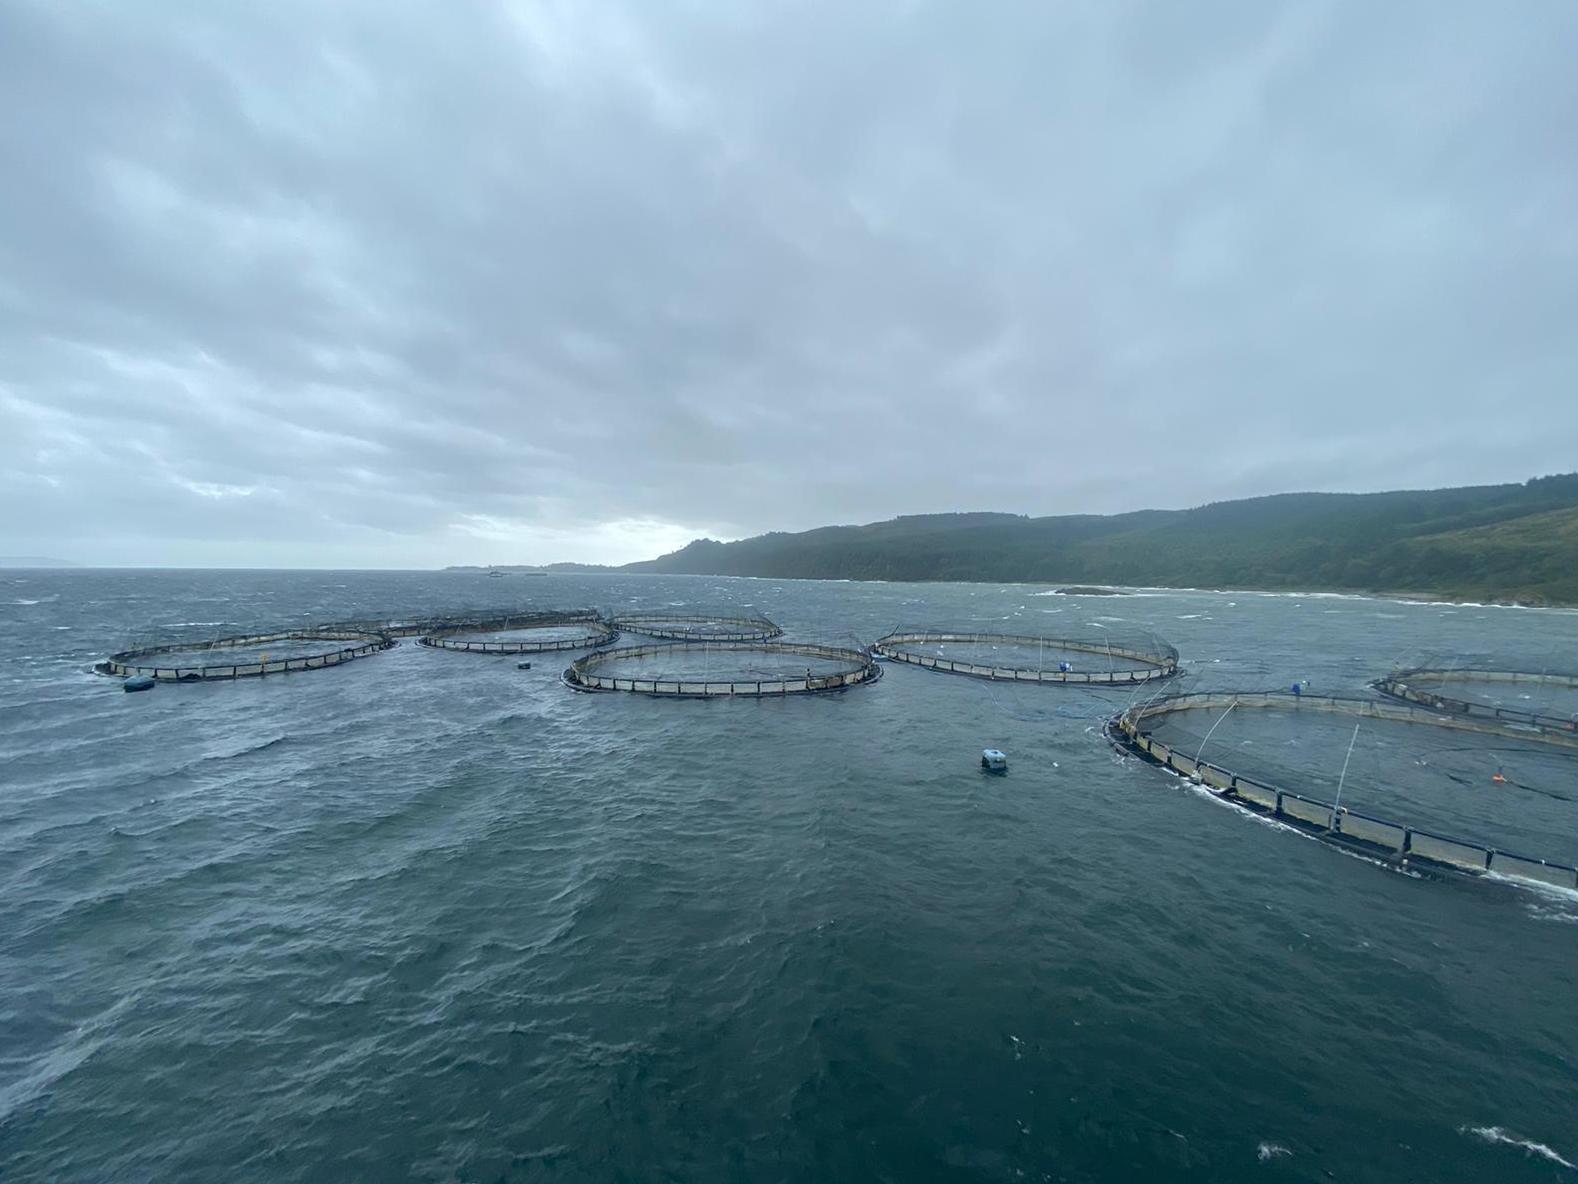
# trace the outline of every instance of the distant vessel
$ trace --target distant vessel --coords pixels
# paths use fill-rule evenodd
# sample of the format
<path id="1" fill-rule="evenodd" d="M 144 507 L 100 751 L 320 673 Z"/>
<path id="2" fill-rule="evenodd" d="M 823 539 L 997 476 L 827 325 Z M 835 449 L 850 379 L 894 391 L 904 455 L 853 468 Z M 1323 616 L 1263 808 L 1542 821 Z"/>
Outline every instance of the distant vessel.
<path id="1" fill-rule="evenodd" d="M 500 578 L 506 575 L 505 572 L 495 569 L 490 569 L 486 574 L 491 578 Z"/>

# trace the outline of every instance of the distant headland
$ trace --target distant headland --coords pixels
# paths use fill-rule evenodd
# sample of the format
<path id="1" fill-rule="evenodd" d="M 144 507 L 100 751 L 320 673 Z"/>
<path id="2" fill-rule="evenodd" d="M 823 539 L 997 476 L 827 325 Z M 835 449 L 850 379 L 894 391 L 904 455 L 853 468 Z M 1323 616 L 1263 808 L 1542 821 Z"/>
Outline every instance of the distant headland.
<path id="1" fill-rule="evenodd" d="M 832 526 L 796 533 L 771 533 L 732 542 L 699 539 L 668 555 L 615 568 L 557 563 L 544 570 L 603 571 L 822 579 L 1044 583 L 1081 596 L 1113 591 L 1114 586 L 1407 593 L 1431 598 L 1542 605 L 1578 605 L 1578 474 L 1564 474 L 1514 484 L 1360 494 L 1294 493 L 1215 503 L 1184 510 L 1148 510 L 1122 514 L 1036 517 L 1006 513 L 919 514 L 865 525 Z"/>

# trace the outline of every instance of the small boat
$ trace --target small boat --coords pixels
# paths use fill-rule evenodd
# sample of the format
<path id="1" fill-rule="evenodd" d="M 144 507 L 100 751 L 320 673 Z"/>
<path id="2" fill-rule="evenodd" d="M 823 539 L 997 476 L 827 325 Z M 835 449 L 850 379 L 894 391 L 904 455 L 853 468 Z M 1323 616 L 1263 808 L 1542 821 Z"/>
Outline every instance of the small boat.
<path id="1" fill-rule="evenodd" d="M 1001 773 L 1007 771 L 1007 759 L 1005 754 L 997 749 L 987 748 L 982 751 L 980 764 L 982 769 L 989 772 Z"/>
<path id="2" fill-rule="evenodd" d="M 522 670 L 530 670 L 532 667 L 532 662 L 527 661 L 517 663 L 517 669 Z"/>
<path id="3" fill-rule="evenodd" d="M 152 689 L 156 684 L 156 679 L 149 675 L 139 675 L 126 678 L 123 682 L 123 692 L 138 692 Z"/>

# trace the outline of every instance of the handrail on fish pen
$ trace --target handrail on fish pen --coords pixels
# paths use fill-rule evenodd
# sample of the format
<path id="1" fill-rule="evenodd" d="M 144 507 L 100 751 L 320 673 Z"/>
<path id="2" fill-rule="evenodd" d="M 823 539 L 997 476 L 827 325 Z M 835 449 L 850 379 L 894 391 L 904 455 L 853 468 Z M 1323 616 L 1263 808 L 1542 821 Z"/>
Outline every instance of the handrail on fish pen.
<path id="1" fill-rule="evenodd" d="M 417 643 L 428 648 L 487 654 L 522 654 L 575 650 L 607 646 L 617 639 L 618 631 L 593 610 L 566 610 L 447 619 L 431 623 Z M 490 641 L 477 637 L 491 633 L 524 632 L 575 626 L 584 627 L 584 632 L 577 636 L 566 638 L 514 638 Z"/>
<path id="2" fill-rule="evenodd" d="M 614 629 L 624 632 L 679 641 L 767 641 L 780 637 L 783 631 L 776 623 L 762 616 L 742 616 L 679 611 L 654 610 L 614 613 L 607 619 Z"/>
<path id="3" fill-rule="evenodd" d="M 561 675 L 567 686 L 581 691 L 621 691 L 666 697 L 766 697 L 842 690 L 877 680 L 882 672 L 869 651 L 807 642 L 705 641 L 661 642 L 601 650 L 573 662 Z M 805 657 L 840 663 L 840 669 L 816 675 L 808 665 L 805 676 L 761 679 L 657 677 L 642 678 L 606 673 L 607 668 L 653 656 L 667 657 L 699 653 L 709 657 L 716 655 L 757 655 Z"/>
<path id="4" fill-rule="evenodd" d="M 1378 700 L 1275 692 L 1253 693 L 1197 693 L 1172 696 L 1133 706 L 1108 721 L 1105 733 L 1116 746 L 1200 784 L 1225 800 L 1251 813 L 1266 815 L 1318 838 L 1402 862 L 1421 861 L 1434 866 L 1477 875 L 1490 873 L 1567 889 L 1578 889 L 1578 867 L 1504 851 L 1495 847 L 1363 813 L 1297 793 L 1181 751 L 1153 737 L 1148 725 L 1177 712 L 1194 710 L 1265 709 L 1320 712 L 1421 724 L 1500 738 L 1515 738 L 1578 751 L 1578 738 L 1499 722 L 1452 716 Z"/>
<path id="5" fill-rule="evenodd" d="M 1072 639 L 993 632 L 905 630 L 891 632 L 874 643 L 873 650 L 884 658 L 936 670 L 996 680 L 1058 684 L 1127 686 L 1170 678 L 1178 672 L 1178 652 L 1173 646 L 1156 640 L 1146 644 L 1100 639 Z M 1070 662 L 1059 662 L 1049 669 L 1042 663 L 1032 667 L 1011 662 L 987 664 L 922 652 L 921 647 L 949 644 L 1032 647 L 1045 651 L 1088 654 L 1108 658 L 1109 669 L 1075 669 Z M 1121 670 L 1110 668 L 1113 658 L 1136 664 L 1134 668 Z"/>
<path id="6" fill-rule="evenodd" d="M 1578 733 L 1578 711 L 1564 716 L 1544 712 L 1505 707 L 1449 696 L 1430 689 L 1431 685 L 1458 681 L 1501 682 L 1578 690 L 1578 675 L 1563 673 L 1540 673 L 1508 670 L 1412 668 L 1394 671 L 1370 684 L 1373 689 L 1390 698 L 1457 715 L 1513 722 L 1544 730 Z"/>
<path id="7" fill-rule="evenodd" d="M 149 676 L 161 681 L 186 682 L 228 680 L 331 667 L 392 648 L 397 642 L 385 633 L 329 627 L 284 630 L 131 648 L 113 654 L 93 666 L 97 673 L 119 677 Z M 286 658 L 224 664 L 182 664 L 162 665 L 152 659 L 173 654 L 254 647 L 289 642 L 320 642 L 353 642 L 357 644 Z"/>

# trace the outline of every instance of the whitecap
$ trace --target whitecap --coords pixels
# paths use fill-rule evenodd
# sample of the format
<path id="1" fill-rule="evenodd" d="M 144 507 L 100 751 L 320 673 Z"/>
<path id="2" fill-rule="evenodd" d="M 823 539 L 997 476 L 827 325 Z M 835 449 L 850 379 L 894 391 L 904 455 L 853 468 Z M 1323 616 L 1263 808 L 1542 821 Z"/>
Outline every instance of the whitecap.
<path id="1" fill-rule="evenodd" d="M 1485 879 L 1492 880 L 1532 892 L 1554 902 L 1572 903 L 1578 900 L 1578 890 L 1542 881 L 1509 874 L 1492 869 L 1482 873 Z"/>
<path id="2" fill-rule="evenodd" d="M 1578 1171 L 1578 1165 L 1566 1159 L 1548 1145 L 1524 1138 L 1499 1126 L 1459 1127 L 1460 1133 L 1471 1134 L 1489 1144 L 1500 1144 L 1522 1148 L 1527 1154 L 1539 1156 L 1568 1169 Z"/>
<path id="3" fill-rule="evenodd" d="M 1545 921 L 1561 923 L 1578 924 L 1578 913 L 1571 912 L 1558 908 L 1544 907 L 1538 904 L 1529 906 L 1527 912 L 1531 919 L 1538 921 Z"/>
<path id="4" fill-rule="evenodd" d="M 1262 1142 L 1257 1145 L 1257 1159 L 1263 1163 L 1277 1158 L 1292 1156 L 1292 1152 L 1282 1145 L 1270 1142 Z"/>

